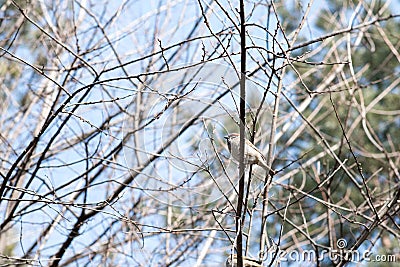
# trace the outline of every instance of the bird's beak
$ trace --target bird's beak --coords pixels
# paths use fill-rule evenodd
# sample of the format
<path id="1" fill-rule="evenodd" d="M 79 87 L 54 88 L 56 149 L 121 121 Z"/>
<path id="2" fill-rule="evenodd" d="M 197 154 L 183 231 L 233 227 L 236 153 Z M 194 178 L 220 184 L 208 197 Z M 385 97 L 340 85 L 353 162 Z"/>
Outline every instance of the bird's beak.
<path id="1" fill-rule="evenodd" d="M 228 140 L 229 138 L 229 136 L 224 136 L 224 139 Z"/>

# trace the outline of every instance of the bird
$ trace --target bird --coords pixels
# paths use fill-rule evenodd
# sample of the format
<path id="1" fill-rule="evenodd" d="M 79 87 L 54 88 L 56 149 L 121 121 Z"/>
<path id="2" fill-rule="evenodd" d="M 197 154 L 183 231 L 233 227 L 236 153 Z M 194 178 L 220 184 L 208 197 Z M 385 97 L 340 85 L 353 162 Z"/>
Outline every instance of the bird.
<path id="1" fill-rule="evenodd" d="M 245 138 L 245 142 L 244 161 L 245 164 L 255 164 L 263 168 L 267 171 L 271 171 L 271 169 L 266 162 L 266 158 L 265 157 L 259 149 L 252 144 L 249 140 Z M 240 161 L 240 140 L 239 136 L 241 136 L 237 133 L 232 133 L 224 137 L 226 139 L 229 151 L 234 159 L 238 161 Z"/>

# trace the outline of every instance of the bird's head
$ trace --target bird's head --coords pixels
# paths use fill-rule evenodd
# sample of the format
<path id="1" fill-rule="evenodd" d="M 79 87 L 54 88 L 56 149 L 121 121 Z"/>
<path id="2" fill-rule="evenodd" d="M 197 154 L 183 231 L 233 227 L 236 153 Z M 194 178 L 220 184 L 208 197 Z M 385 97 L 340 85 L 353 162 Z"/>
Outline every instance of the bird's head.
<path id="1" fill-rule="evenodd" d="M 240 137 L 239 136 L 239 134 L 237 133 L 232 133 L 224 137 L 227 141 L 228 142 L 230 142 L 232 139 Z"/>
<path id="2" fill-rule="evenodd" d="M 231 151 L 231 144 L 232 140 L 239 137 L 239 134 L 237 133 L 232 133 L 224 137 L 226 140 L 228 147 L 229 151 Z"/>

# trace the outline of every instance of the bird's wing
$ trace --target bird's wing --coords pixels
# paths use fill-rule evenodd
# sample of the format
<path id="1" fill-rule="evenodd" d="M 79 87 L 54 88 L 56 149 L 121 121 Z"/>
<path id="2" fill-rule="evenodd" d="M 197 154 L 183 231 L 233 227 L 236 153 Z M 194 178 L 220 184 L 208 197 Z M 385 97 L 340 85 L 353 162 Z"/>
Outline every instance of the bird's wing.
<path id="1" fill-rule="evenodd" d="M 250 146 L 258 152 L 259 152 L 263 159 L 264 160 L 266 161 L 266 159 L 264 155 L 255 145 L 250 142 L 247 144 Z"/>

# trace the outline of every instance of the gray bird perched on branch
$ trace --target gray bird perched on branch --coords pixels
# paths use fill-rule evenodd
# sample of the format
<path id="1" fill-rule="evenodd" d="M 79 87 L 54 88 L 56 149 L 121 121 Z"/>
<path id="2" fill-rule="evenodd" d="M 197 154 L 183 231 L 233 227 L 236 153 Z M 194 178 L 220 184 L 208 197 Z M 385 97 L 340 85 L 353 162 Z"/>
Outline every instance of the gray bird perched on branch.
<path id="1" fill-rule="evenodd" d="M 255 164 L 263 168 L 267 171 L 271 171 L 271 168 L 267 165 L 265 156 L 247 139 L 245 137 L 245 141 L 244 162 L 246 164 Z M 227 142 L 228 148 L 233 158 L 238 161 L 240 160 L 240 138 L 238 133 L 232 133 L 224 137 L 225 138 Z"/>

